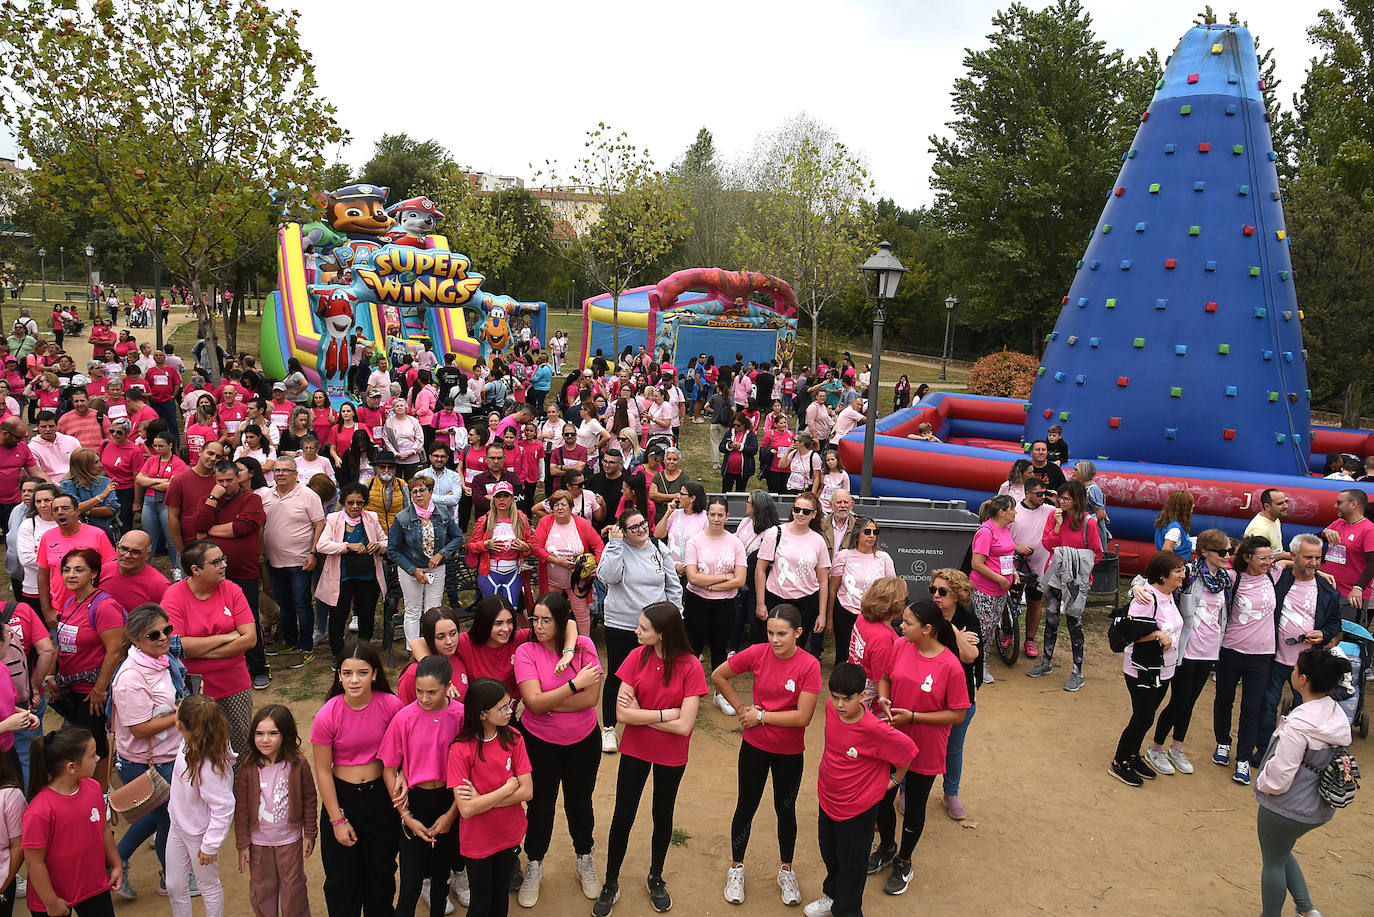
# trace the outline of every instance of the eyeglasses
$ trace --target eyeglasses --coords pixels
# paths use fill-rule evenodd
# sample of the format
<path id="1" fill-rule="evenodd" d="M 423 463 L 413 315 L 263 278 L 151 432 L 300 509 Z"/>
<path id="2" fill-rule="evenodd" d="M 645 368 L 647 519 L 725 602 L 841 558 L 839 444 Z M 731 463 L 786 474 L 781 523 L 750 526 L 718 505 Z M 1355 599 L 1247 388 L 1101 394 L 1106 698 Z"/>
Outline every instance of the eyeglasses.
<path id="1" fill-rule="evenodd" d="M 144 635 L 144 640 L 155 642 L 161 639 L 170 639 L 176 630 L 171 624 L 159 630 L 152 630 Z"/>
<path id="2" fill-rule="evenodd" d="M 633 525 L 627 526 L 627 530 L 636 533 L 647 530 L 648 526 L 648 522 L 641 522 Z"/>
<path id="3" fill-rule="evenodd" d="M 119 545 L 115 548 L 118 553 L 134 555 L 140 555 L 147 552 L 143 549 L 121 545 Z"/>
<path id="4" fill-rule="evenodd" d="M 947 597 L 950 593 L 950 589 L 946 587 L 937 587 L 933 585 L 929 587 L 929 592 L 932 596 Z"/>
<path id="5" fill-rule="evenodd" d="M 220 557 L 206 561 L 207 565 L 214 566 L 222 566 L 227 565 L 227 557 L 221 555 Z"/>
<path id="6" fill-rule="evenodd" d="M 513 714 L 514 706 L 511 702 L 507 704 L 494 708 L 494 711 L 504 716 L 509 717 Z"/>
<path id="7" fill-rule="evenodd" d="M 802 507 L 792 507 L 792 514 L 796 515 L 809 516 L 813 515 L 816 511 L 815 509 Z"/>

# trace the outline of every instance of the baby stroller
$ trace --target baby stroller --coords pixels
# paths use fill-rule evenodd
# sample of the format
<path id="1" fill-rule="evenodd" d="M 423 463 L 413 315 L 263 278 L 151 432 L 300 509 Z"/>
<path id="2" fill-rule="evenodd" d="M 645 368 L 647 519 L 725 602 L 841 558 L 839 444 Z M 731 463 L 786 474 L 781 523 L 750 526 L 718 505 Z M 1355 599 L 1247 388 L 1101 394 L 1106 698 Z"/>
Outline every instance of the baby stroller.
<path id="1" fill-rule="evenodd" d="M 1352 662 L 1351 688 L 1348 692 L 1343 686 L 1331 694 L 1344 710 L 1353 728 L 1357 729 L 1361 738 L 1367 737 L 1369 732 L 1369 714 L 1364 710 L 1366 675 L 1374 658 L 1374 637 L 1369 630 L 1354 622 L 1342 620 L 1342 638 L 1338 648 Z"/>
<path id="2" fill-rule="evenodd" d="M 78 335 L 82 333 L 85 327 L 84 322 L 73 317 L 72 318 L 64 317 L 62 320 L 65 335 L 72 336 Z"/>

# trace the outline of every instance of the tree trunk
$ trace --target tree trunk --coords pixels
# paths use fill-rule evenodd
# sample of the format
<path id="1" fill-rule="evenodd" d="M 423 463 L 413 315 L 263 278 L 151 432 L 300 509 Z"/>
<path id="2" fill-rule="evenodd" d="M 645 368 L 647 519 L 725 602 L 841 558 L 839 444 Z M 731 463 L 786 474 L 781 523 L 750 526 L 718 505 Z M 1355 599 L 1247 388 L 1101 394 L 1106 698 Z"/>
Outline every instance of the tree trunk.
<path id="1" fill-rule="evenodd" d="M 620 353 L 619 342 L 619 325 L 618 318 L 619 312 L 618 307 L 619 291 L 611 291 L 612 298 L 613 312 L 613 345 L 612 364 L 617 372 L 619 368 Z"/>
<path id="2" fill-rule="evenodd" d="M 1349 429 L 1358 429 L 1360 422 L 1362 403 L 1364 392 L 1364 385 L 1361 379 L 1350 383 L 1347 388 L 1342 415 L 1342 426 Z"/>
<path id="3" fill-rule="evenodd" d="M 233 283 L 233 297 L 226 313 L 226 348 L 230 354 L 238 354 L 237 337 L 238 324 L 242 317 L 243 284 L 242 277 L 236 273 Z"/>
<path id="4" fill-rule="evenodd" d="M 811 353 L 808 365 L 813 367 L 819 363 L 818 350 L 818 338 L 817 315 L 816 311 L 810 311 L 809 314 L 811 321 Z"/>

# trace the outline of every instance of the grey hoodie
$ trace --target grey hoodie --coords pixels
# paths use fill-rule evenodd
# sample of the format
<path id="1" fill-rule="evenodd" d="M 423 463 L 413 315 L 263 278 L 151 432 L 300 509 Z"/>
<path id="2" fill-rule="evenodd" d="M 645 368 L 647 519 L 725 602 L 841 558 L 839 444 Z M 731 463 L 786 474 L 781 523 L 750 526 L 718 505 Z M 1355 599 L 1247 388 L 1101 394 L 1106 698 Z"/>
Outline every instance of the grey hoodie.
<path id="1" fill-rule="evenodd" d="M 1301 704 L 1289 715 L 1280 719 L 1269 753 L 1255 780 L 1256 795 L 1261 806 L 1300 822 L 1321 824 L 1331 819 L 1334 810 L 1318 798 L 1314 801 L 1319 771 L 1330 761 L 1332 748 L 1349 746 L 1351 739 L 1350 723 L 1344 711 L 1336 701 L 1328 696 Z"/>
<path id="2" fill-rule="evenodd" d="M 608 540 L 598 566 L 597 577 L 607 588 L 603 606 L 605 627 L 631 631 L 637 627 L 640 615 L 646 606 L 662 601 L 669 601 L 681 608 L 682 585 L 668 554 L 651 540 L 642 548 L 634 549 L 622 538 Z"/>

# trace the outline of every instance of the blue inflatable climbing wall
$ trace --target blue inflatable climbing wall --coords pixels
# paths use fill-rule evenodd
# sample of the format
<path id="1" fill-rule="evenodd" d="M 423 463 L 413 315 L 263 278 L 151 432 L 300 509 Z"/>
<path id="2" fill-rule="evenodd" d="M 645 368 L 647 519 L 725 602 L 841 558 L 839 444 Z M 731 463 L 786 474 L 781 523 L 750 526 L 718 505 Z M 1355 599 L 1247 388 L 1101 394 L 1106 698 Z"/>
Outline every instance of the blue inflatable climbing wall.
<path id="1" fill-rule="evenodd" d="M 1045 352 L 1027 409 L 1026 439 L 1042 437 L 1050 424 L 1061 423 L 1074 456 L 1306 475 L 1310 415 L 1304 352 L 1272 143 L 1252 37 L 1244 27 L 1199 26 L 1187 32 L 1172 55 L 1087 247 Z"/>

